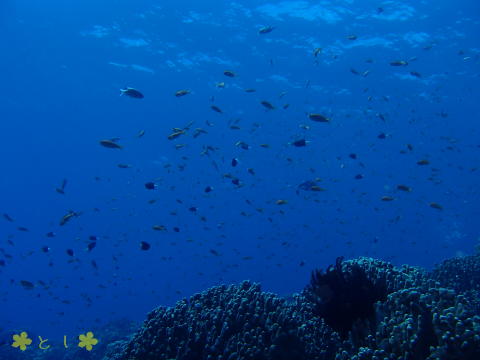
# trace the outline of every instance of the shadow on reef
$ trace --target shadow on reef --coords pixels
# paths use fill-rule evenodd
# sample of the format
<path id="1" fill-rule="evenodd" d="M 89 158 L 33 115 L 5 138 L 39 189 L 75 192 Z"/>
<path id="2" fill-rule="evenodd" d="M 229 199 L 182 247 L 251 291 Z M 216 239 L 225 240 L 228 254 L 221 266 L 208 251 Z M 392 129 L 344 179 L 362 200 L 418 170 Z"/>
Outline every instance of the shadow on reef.
<path id="1" fill-rule="evenodd" d="M 217 286 L 178 302 L 174 307 L 160 307 L 151 312 L 140 329 L 132 336 L 112 341 L 100 351 L 90 354 L 90 360 L 331 360 L 480 360 L 480 325 L 479 306 L 480 284 L 480 255 L 448 260 L 438 266 L 431 273 L 405 265 L 400 268 L 379 260 L 364 258 L 344 261 L 340 258 L 324 272 L 317 270 L 313 272 L 309 283 L 302 292 L 287 299 L 261 290 L 258 284 L 245 281 L 238 285 Z M 0 358 L 15 360 L 24 358 L 13 356 L 11 350 L 0 346 Z M 47 360 L 44 354 L 36 354 L 37 360 Z M 54 359 L 71 360 L 65 356 Z"/>

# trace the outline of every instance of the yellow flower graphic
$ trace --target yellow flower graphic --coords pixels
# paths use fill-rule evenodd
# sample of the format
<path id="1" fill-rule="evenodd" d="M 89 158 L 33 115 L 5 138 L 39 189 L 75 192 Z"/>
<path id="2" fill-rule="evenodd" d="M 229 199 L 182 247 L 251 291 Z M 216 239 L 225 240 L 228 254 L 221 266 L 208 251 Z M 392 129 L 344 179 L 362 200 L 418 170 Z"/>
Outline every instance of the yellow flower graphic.
<path id="1" fill-rule="evenodd" d="M 79 347 L 84 348 L 88 351 L 91 351 L 93 346 L 97 344 L 98 344 L 98 339 L 94 338 L 94 334 L 91 332 L 87 332 L 84 336 L 84 334 L 79 335 L 79 339 L 80 341 L 78 345 Z"/>
<path id="2" fill-rule="evenodd" d="M 22 332 L 19 336 L 18 334 L 13 335 L 13 339 L 14 341 L 12 345 L 12 347 L 18 348 L 19 347 L 21 351 L 25 351 L 28 345 L 32 344 L 32 340 L 28 338 L 28 334 L 26 332 Z"/>

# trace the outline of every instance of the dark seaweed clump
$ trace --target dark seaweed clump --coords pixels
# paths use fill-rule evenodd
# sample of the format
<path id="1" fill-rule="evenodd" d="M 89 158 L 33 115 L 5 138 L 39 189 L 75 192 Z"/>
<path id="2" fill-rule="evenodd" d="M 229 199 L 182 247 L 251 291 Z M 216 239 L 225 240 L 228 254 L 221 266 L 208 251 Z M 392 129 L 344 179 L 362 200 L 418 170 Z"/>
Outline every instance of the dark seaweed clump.
<path id="1" fill-rule="evenodd" d="M 316 270 L 312 273 L 310 283 L 304 292 L 306 299 L 315 304 L 315 314 L 324 319 L 331 328 L 336 331 L 345 339 L 356 323 L 361 323 L 369 328 L 374 324 L 375 316 L 375 308 L 374 306 L 377 301 L 385 301 L 387 296 L 386 279 L 382 278 L 374 282 L 368 278 L 365 272 L 357 263 L 344 270 L 342 267 L 342 262 L 343 258 L 338 258 L 336 262 L 335 266 L 329 266 L 325 273 L 321 270 Z"/>

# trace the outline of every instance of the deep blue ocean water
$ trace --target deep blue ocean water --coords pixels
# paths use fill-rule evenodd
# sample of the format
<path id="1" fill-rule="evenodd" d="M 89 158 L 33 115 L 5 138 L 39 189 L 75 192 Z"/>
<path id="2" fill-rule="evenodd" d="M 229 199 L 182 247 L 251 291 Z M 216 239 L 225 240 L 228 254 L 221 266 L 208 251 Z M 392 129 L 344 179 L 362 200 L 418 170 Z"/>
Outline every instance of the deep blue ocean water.
<path id="1" fill-rule="evenodd" d="M 475 1 L 247 1 L 73 1 L 3 0 L 0 4 L 0 70 L 0 149 L 2 156 L 0 188 L 0 231 L 1 331 L 8 332 L 23 330 L 53 338 L 66 334 L 75 334 L 122 317 L 140 321 L 156 306 L 169 304 L 211 286 L 248 279 L 261 283 L 263 289 L 284 295 L 302 290 L 314 268 L 325 268 L 339 257 L 371 256 L 401 265 L 406 263 L 430 268 L 444 259 L 473 253 L 478 242 L 480 150 L 479 113 L 480 5 Z M 122 88 L 132 87 L 144 93 L 143 100 L 119 95 Z M 122 149 L 103 148 L 98 141 L 112 138 Z M 298 186 L 314 179 L 323 191 L 312 191 Z M 330 118 L 328 123 L 311 121 L 307 115 L 314 112 Z M 170 141 L 173 128 L 186 128 L 185 133 Z M 59 221 L 72 210 L 76 214 L 62 227 Z M 174 94 L 184 88 L 191 92 L 179 98 Z M 296 147 L 294 141 L 306 139 L 306 146 Z M 155 182 L 155 190 L 145 189 L 146 182 Z M 142 241 L 151 245 L 149 251 L 139 248 Z M 258 31 L 270 25 L 273 31 L 262 34 Z M 67 179 L 63 194 L 55 191 Z M 153 230 L 153 225 L 164 225 L 165 231 Z M 260 102 L 267 101 L 275 107 L 269 110 Z M 234 77 L 224 76 L 226 70 L 236 73 Z M 97 247 L 86 250 L 93 241 Z M 212 111 L 212 104 L 223 112 Z"/>

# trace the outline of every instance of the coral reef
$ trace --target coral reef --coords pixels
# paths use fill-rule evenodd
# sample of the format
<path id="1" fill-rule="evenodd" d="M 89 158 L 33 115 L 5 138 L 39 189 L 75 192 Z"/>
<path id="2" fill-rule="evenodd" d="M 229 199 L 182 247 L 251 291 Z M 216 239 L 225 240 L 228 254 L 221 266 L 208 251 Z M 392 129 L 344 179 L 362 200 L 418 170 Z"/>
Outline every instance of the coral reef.
<path id="1" fill-rule="evenodd" d="M 436 266 L 431 276 L 443 286 L 454 290 L 458 293 L 462 293 L 469 301 L 472 309 L 477 315 L 480 315 L 480 253 L 472 256 L 468 256 L 449 259 Z"/>
<path id="2" fill-rule="evenodd" d="M 289 302 L 269 293 L 262 292 L 259 285 L 245 281 L 238 286 L 223 286 L 212 288 L 207 291 L 177 303 L 174 308 L 160 307 L 151 313 L 142 328 L 127 347 L 123 359 L 159 360 L 163 359 L 194 360 L 212 359 L 225 360 L 243 359 L 262 360 L 274 359 L 281 360 L 310 360 L 331 359 L 338 344 L 338 338 L 324 323 L 322 319 L 314 316 L 312 305 L 298 294 Z"/>
<path id="3" fill-rule="evenodd" d="M 316 270 L 312 274 L 310 282 L 301 293 L 293 296 L 292 301 L 287 301 L 272 294 L 261 292 L 259 285 L 245 282 L 238 286 L 216 287 L 177 303 L 174 308 L 161 307 L 153 311 L 129 344 L 125 347 L 121 356 L 116 355 L 115 360 L 194 360 L 280 360 L 284 359 L 305 360 L 325 359 L 340 360 L 472 360 L 480 358 L 480 317 L 476 315 L 476 303 L 472 301 L 471 292 L 478 289 L 479 257 L 452 260 L 443 264 L 432 273 L 409 266 L 398 268 L 383 261 L 367 258 L 344 261 L 340 258 L 324 272 Z M 461 274 L 457 277 L 451 273 L 459 269 Z"/>
<path id="4" fill-rule="evenodd" d="M 449 259 L 436 266 L 431 275 L 432 278 L 439 282 L 442 286 L 450 288 L 458 292 L 464 292 L 473 290 L 480 291 L 480 254 L 477 255 L 461 257 Z"/>

